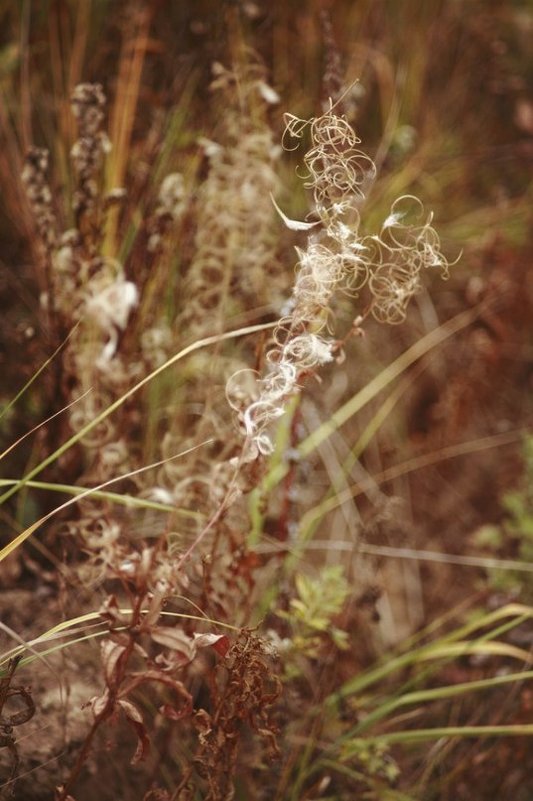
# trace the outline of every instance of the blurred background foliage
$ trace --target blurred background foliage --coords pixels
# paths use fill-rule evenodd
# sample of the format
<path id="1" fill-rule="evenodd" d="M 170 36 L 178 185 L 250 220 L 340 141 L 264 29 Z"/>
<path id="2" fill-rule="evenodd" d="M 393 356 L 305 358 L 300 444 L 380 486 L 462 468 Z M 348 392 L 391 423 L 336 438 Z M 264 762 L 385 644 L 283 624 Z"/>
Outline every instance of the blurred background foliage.
<path id="1" fill-rule="evenodd" d="M 446 255 L 454 264 L 447 284 L 433 277 L 412 305 L 406 324 L 395 328 L 365 323 L 365 338 L 348 342 L 344 365 L 324 369 L 321 385 L 310 383 L 298 414 L 299 439 L 308 435 L 417 340 L 467 308 L 473 310 L 472 323 L 408 368 L 393 393 L 371 402 L 302 467 L 300 495 L 291 501 L 294 520 L 318 506 L 336 480 L 336 468 L 353 450 L 357 458 L 349 479 L 367 488 L 357 502 L 357 520 L 347 525 L 344 507 L 323 515 L 313 530 L 317 543 L 346 539 L 355 525 L 368 558 L 355 572 L 360 612 L 378 617 L 379 635 L 359 644 L 360 666 L 461 602 L 483 606 L 530 597 L 528 579 L 500 581 L 489 569 L 460 564 L 461 555 L 530 561 L 530 439 L 524 470 L 523 441 L 531 422 L 533 387 L 532 177 L 533 147 L 533 4 L 528 0 L 253 0 L 178 2 L 167 0 L 0 0 L 0 338 L 1 402 L 4 407 L 62 341 L 39 307 L 47 277 L 35 267 L 39 259 L 33 224 L 20 179 L 25 152 L 33 144 L 50 149 L 54 199 L 64 230 L 72 225 L 72 211 L 64 200 L 73 188 L 68 154 L 77 135 L 68 100 L 79 82 L 101 82 L 108 98 L 107 129 L 113 148 L 106 165 L 105 187 L 128 187 L 128 202 L 108 219 L 104 250 L 124 263 L 127 276 L 145 288 L 152 301 L 141 306 L 134 325 L 138 334 L 159 314 L 172 327 L 181 312 L 183 279 L 194 257 L 201 192 L 208 170 L 199 138 L 230 140 L 238 153 L 240 132 L 266 121 L 280 143 L 285 111 L 304 117 L 319 114 L 333 91 L 345 91 L 346 113 L 379 171 L 363 220 L 368 229 L 381 220 L 398 194 L 416 194 L 432 212 Z M 152 197 L 165 176 L 174 171 L 183 173 L 195 208 L 180 225 L 159 273 L 149 272 L 137 244 Z M 495 782 L 500 782 L 500 798 L 528 799 L 531 788 L 513 757 L 518 778 L 502 778 L 508 750 L 474 752 L 464 744 L 451 773 L 428 798 L 467 798 L 470 784 L 480 787 L 477 799 L 493 798 Z M 235 281 L 229 289 L 231 319 L 209 319 L 204 326 L 209 333 L 273 318 L 292 282 L 295 236 L 279 227 L 273 299 L 266 298 L 270 285 L 241 291 Z M 56 368 L 1 419 L 4 448 L 69 400 Z M 131 447 L 141 462 L 157 457 L 154 444 L 164 426 L 160 406 L 179 408 L 182 389 L 163 377 L 144 399 L 147 423 L 130 426 Z M 265 80 L 280 99 L 267 108 L 237 90 L 231 106 L 210 88 L 217 63 L 229 69 L 251 62 L 263 64 Z M 280 204 L 289 216 L 301 220 L 308 210 L 294 154 L 285 152 L 277 162 Z M 25 444 L 1 463 L 4 476 L 23 475 L 62 430 L 51 426 L 35 444 Z M 7 529 L 30 522 L 51 503 L 44 497 L 24 493 L 16 508 L 2 513 Z M 34 579 L 36 555 L 0 573 L 6 587 Z M 84 468 L 73 459 L 55 466 L 50 478 L 75 482 Z M 264 531 L 275 539 L 280 513 L 275 504 L 266 517 Z M 335 313 L 346 328 L 355 314 L 349 301 L 341 302 Z M 415 556 L 421 551 L 454 554 L 459 564 Z M 378 759 L 375 798 L 400 798 L 381 788 L 379 773 L 387 765 Z M 413 757 L 410 767 L 424 785 L 424 769 Z M 339 670 L 350 675 L 356 667 L 346 658 Z M 58 554 L 57 541 L 50 537 L 51 552 Z M 381 592 L 379 615 L 372 611 Z M 365 751 L 362 762 L 377 758 Z M 402 549 L 394 558 L 386 548 Z"/>

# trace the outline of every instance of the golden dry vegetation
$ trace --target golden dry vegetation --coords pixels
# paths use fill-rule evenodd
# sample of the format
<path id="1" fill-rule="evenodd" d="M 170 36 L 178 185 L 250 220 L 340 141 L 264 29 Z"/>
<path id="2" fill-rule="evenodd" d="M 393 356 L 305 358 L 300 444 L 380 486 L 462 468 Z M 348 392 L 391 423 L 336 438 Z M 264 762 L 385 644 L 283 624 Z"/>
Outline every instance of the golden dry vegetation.
<path id="1" fill-rule="evenodd" d="M 533 156 L 533 9 L 527 0 L 360 0 L 199 0 L 195 3 L 145 0 L 0 0 L 0 362 L 2 379 L 0 402 L 0 793 L 25 801 L 262 801 L 527 801 L 532 797 L 533 439 L 531 435 L 533 327 L 531 172 Z"/>

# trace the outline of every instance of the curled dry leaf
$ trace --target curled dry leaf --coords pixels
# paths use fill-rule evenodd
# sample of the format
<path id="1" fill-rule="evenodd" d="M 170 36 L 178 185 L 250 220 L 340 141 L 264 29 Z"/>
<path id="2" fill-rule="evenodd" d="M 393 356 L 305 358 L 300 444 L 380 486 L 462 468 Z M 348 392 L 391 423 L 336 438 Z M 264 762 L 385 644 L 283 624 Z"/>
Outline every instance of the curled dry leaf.
<path id="1" fill-rule="evenodd" d="M 132 765 L 136 764 L 146 758 L 149 752 L 150 744 L 147 732 L 142 715 L 136 706 L 128 700 L 124 699 L 119 699 L 118 704 L 124 713 L 128 722 L 135 732 L 138 738 L 136 750 L 131 760 Z"/>
<path id="2" fill-rule="evenodd" d="M 106 683 L 110 686 L 116 685 L 116 673 L 119 662 L 126 650 L 125 646 L 107 639 L 101 643 L 101 653 Z"/>
<path id="3" fill-rule="evenodd" d="M 29 721 L 35 713 L 35 705 L 29 688 L 21 687 L 10 687 L 7 691 L 8 698 L 18 697 L 24 704 L 24 708 L 17 712 L 3 715 L 0 720 L 0 727 L 9 728 L 18 726 Z"/>
<path id="4" fill-rule="evenodd" d="M 194 634 L 195 645 L 198 647 L 212 646 L 215 651 L 221 656 L 224 657 L 229 649 L 230 645 L 230 639 L 225 635 L 220 635 L 209 633 L 205 634 Z"/>
<path id="5" fill-rule="evenodd" d="M 189 663 L 195 658 L 198 648 L 212 646 L 221 656 L 225 656 L 230 644 L 227 636 L 211 633 L 196 633 L 191 637 L 178 628 L 172 627 L 159 626 L 151 629 L 151 636 L 153 640 L 171 651 L 171 655 L 167 655 L 162 661 L 158 656 L 156 662 L 166 661 L 174 667 L 182 666 Z"/>
<path id="6" fill-rule="evenodd" d="M 83 707 L 90 706 L 95 719 L 102 715 L 108 706 L 110 697 L 109 690 L 107 687 L 100 696 L 93 696 Z"/>
<path id="7" fill-rule="evenodd" d="M 179 664 L 184 665 L 189 663 L 196 656 L 196 645 L 193 639 L 177 628 L 171 627 L 160 626 L 152 628 L 151 633 L 152 639 L 157 643 L 169 649 L 173 652 L 173 661 L 176 665 L 176 655 L 180 655 Z"/>
<path id="8" fill-rule="evenodd" d="M 176 696 L 176 700 L 174 704 L 167 704 L 160 708 L 161 714 L 174 720 L 180 719 L 190 714 L 193 708 L 192 697 L 183 684 L 162 671 L 155 669 L 147 669 L 149 670 L 134 674 L 131 680 L 125 688 L 123 694 L 125 696 L 129 695 L 132 691 L 144 683 L 157 682 L 161 683 L 173 690 Z"/>

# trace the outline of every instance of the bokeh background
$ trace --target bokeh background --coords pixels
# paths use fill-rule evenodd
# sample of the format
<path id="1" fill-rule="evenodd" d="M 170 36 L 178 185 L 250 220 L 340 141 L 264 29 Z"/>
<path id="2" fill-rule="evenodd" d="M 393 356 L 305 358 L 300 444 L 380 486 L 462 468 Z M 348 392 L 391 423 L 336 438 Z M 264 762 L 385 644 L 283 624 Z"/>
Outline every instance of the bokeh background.
<path id="1" fill-rule="evenodd" d="M 21 176 L 25 154 L 32 144 L 49 149 L 54 206 L 64 230 L 69 226 L 68 196 L 73 183 L 68 154 L 77 133 L 68 100 L 80 82 L 100 82 L 107 97 L 106 128 L 113 146 L 107 165 L 106 187 L 128 186 L 128 200 L 112 219 L 103 248 L 124 263 L 127 277 L 146 291 L 124 351 L 135 360 L 142 332 L 164 318 L 173 344 L 245 325 L 276 319 L 294 276 L 294 244 L 302 246 L 304 235 L 283 229 L 267 197 L 272 190 L 290 218 L 301 219 L 310 211 L 294 154 L 280 151 L 285 112 L 304 118 L 322 113 L 330 98 L 343 94 L 343 109 L 379 170 L 364 211 L 365 226 L 379 225 L 396 196 L 416 194 L 432 217 L 451 267 L 448 281 L 429 273 L 403 324 L 392 327 L 366 320 L 363 335 L 347 341 L 343 364 L 329 366 L 306 386 L 291 436 L 302 442 L 359 391 L 381 375 L 384 389 L 298 466 L 293 488 L 285 484 L 264 515 L 264 551 L 286 541 L 291 526 L 302 519 L 309 524 L 308 567 L 347 561 L 364 632 L 356 658 L 342 667 L 347 676 L 453 608 L 492 608 L 509 601 L 532 601 L 533 507 L 532 403 L 533 387 L 532 179 L 533 171 L 533 6 L 530 0 L 264 0 L 178 2 L 121 0 L 1 1 L 0 10 L 0 401 L 5 408 L 69 333 L 43 312 L 41 299 L 49 281 Z M 221 378 L 229 360 L 249 362 L 258 346 L 249 345 L 190 364 L 190 373 L 178 387 L 162 379 L 144 399 L 140 417 L 128 408 L 123 434 L 137 465 L 159 458 L 158 444 L 171 424 L 175 440 L 188 443 L 224 424 L 232 427 Z M 251 223 L 241 225 L 226 267 L 213 269 L 212 284 L 224 283 L 224 293 L 195 304 L 191 267 L 203 239 L 231 237 L 219 215 L 234 203 L 246 217 L 246 195 L 221 194 L 220 206 L 207 207 L 208 139 L 234 149 L 236 170 L 242 165 L 244 136 L 269 129 L 272 140 L 260 150 L 273 172 L 264 175 L 264 205 L 251 193 Z M 448 776 L 413 798 L 495 798 L 529 799 L 533 789 L 524 761 L 528 746 L 481 749 L 465 745 L 440 767 Z M 1 603 L 10 628 L 29 630 L 27 613 L 40 595 L 57 598 L 57 560 L 73 560 L 72 546 L 63 546 L 59 527 L 51 527 L 38 546 L 29 544 L 0 565 Z M 71 400 L 72 374 L 57 360 L 1 420 L 2 450 Z M 165 174 L 182 172 L 191 200 L 163 258 L 147 264 L 141 244 L 150 202 Z M 60 417 L 2 459 L 3 477 L 22 476 L 69 433 L 69 423 Z M 1 512 L 6 541 L 54 504 L 48 493 L 25 491 Z M 212 87 L 224 71 L 251 64 L 262 82 L 263 98 Z M 94 458 L 77 453 L 48 468 L 47 480 L 71 484 L 96 475 Z M 391 383 L 389 365 L 433 331 L 446 331 L 450 320 L 458 331 L 441 337 Z M 357 299 L 341 299 L 334 312 L 339 337 L 364 309 Z M 195 405 L 206 380 L 214 383 L 205 426 L 197 426 Z M 339 494 L 351 486 L 350 500 L 319 511 L 332 486 Z M 448 680 L 467 680 L 479 667 L 466 662 L 450 670 Z M 422 782 L 423 768 L 417 757 L 406 760 L 406 774 Z M 531 630 L 520 633 L 520 646 L 531 647 Z M 357 543 L 356 552 L 345 555 L 338 543 Z M 210 458 L 224 453 L 224 433 Z M 210 272 L 203 274 L 201 292 L 209 290 Z M 145 522 L 133 536 L 146 535 Z"/>

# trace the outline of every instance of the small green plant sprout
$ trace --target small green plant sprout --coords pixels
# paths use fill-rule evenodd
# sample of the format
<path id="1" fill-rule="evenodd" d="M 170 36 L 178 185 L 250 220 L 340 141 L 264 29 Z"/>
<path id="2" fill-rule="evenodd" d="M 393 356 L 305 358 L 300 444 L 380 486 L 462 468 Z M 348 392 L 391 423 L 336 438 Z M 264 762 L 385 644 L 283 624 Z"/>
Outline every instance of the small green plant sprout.
<path id="1" fill-rule="evenodd" d="M 400 769 L 389 753 L 390 749 L 387 743 L 359 738 L 354 738 L 341 750 L 339 758 L 340 762 L 349 762 L 353 769 L 361 771 L 362 776 L 370 786 L 373 778 L 385 779 L 389 785 L 393 785 L 400 776 Z"/>
<path id="2" fill-rule="evenodd" d="M 324 644 L 333 642 L 338 649 L 343 650 L 348 648 L 348 633 L 334 623 L 335 619 L 342 611 L 350 595 L 350 588 L 341 565 L 330 565 L 322 568 L 317 577 L 311 577 L 301 573 L 296 573 L 295 580 L 296 597 L 292 598 L 288 610 L 278 610 L 277 615 L 289 624 L 291 631 L 290 645 L 288 649 L 294 656 L 294 663 L 288 655 L 287 666 L 287 677 L 293 677 L 299 673 L 298 665 L 302 658 L 314 659 L 318 657 Z"/>
<path id="3" fill-rule="evenodd" d="M 503 495 L 502 506 L 506 513 L 501 523 L 484 525 L 474 533 L 474 541 L 476 545 L 490 551 L 492 555 L 504 559 L 510 556 L 522 564 L 533 563 L 533 435 L 529 434 L 525 438 L 523 444 L 523 460 L 524 472 L 517 489 Z M 533 573 L 522 570 L 505 570 L 488 568 L 489 583 L 495 588 L 519 597 L 525 602 L 531 602 L 533 598 Z"/>

